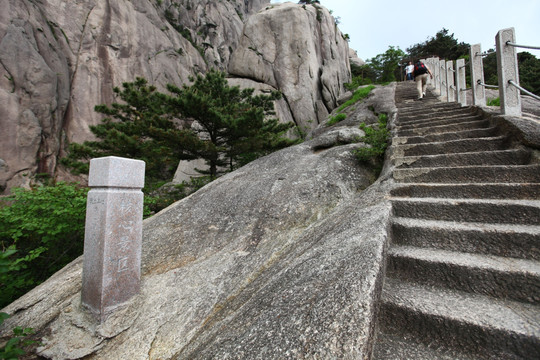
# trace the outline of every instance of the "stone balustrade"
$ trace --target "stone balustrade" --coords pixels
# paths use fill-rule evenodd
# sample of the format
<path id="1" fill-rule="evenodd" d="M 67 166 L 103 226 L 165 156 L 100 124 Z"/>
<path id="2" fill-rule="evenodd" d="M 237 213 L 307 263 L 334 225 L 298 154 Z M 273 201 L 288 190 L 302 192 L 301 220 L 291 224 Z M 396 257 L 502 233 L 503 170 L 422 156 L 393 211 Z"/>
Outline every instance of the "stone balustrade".
<path id="1" fill-rule="evenodd" d="M 482 58 L 487 55 L 482 52 L 480 44 L 471 45 L 469 64 L 470 68 L 471 88 L 466 88 L 465 74 L 466 66 L 464 59 L 459 59 L 455 62 L 434 57 L 422 60 L 432 71 L 434 76 L 431 84 L 436 94 L 450 102 L 456 101 L 465 106 L 467 102 L 466 91 L 472 90 L 473 105 L 482 107 L 486 105 L 485 87 L 498 88 L 502 115 L 521 116 L 521 102 L 520 95 L 522 91 L 539 100 L 538 96 L 527 91 L 519 86 L 519 76 L 516 47 L 522 47 L 536 49 L 540 49 L 540 47 L 520 45 L 515 44 L 515 33 L 514 28 L 499 30 L 495 38 L 499 86 L 485 84 Z"/>

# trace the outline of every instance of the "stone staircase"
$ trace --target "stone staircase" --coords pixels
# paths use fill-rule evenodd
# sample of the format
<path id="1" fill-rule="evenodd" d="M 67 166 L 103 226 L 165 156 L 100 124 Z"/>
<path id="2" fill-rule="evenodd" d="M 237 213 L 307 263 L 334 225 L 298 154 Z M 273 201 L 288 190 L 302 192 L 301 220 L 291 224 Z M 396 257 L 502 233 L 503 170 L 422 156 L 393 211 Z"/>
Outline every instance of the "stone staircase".
<path id="1" fill-rule="evenodd" d="M 429 93 L 423 101 L 413 101 L 416 96 L 413 82 L 398 84 L 396 91 L 398 117 L 393 142 L 394 177 L 397 183 L 391 194 L 393 207 L 392 236 L 388 251 L 386 273 L 381 299 L 377 334 L 372 359 L 540 359 L 540 165 L 534 162 L 530 150 L 512 145 L 512 141 L 469 107 L 462 107 L 456 103 L 442 103 Z"/>

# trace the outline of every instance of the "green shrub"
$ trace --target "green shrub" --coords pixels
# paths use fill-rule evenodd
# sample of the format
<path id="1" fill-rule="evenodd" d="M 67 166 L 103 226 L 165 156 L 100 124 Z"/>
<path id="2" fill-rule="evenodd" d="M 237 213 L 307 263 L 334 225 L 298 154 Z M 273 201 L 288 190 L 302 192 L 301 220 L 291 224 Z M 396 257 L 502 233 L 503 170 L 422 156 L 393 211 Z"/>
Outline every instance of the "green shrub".
<path id="1" fill-rule="evenodd" d="M 160 184 L 159 187 L 149 188 L 144 189 L 145 194 L 144 199 L 143 217 L 146 218 L 153 215 L 177 201 L 183 199 L 201 188 L 213 180 L 211 176 L 201 176 L 199 177 L 192 177 L 189 181 L 185 181 L 180 184 Z"/>
<path id="2" fill-rule="evenodd" d="M 359 148 L 353 151 L 358 160 L 363 163 L 369 163 L 373 161 L 380 165 L 384 159 L 384 154 L 387 147 L 387 143 L 390 135 L 388 129 L 386 128 L 387 124 L 387 115 L 383 113 L 378 115 L 378 122 L 377 126 L 369 126 L 363 123 L 359 126 L 365 132 L 365 136 L 360 139 L 361 141 L 370 146 Z"/>
<path id="3" fill-rule="evenodd" d="M 78 256 L 82 254 L 83 246 L 86 199 L 87 189 L 75 185 L 60 182 L 54 186 L 36 186 L 29 190 L 17 188 L 12 190 L 13 194 L 0 200 L 0 269 L 0 286 L 2 290 L 0 294 L 0 308 L 8 304 L 40 283 Z"/>
<path id="4" fill-rule="evenodd" d="M 374 82 L 370 79 L 362 76 L 355 76 L 357 77 L 353 77 L 352 81 L 349 83 L 345 83 L 344 86 L 347 90 L 352 91 L 356 90 L 358 87 L 371 84 Z"/>
<path id="5" fill-rule="evenodd" d="M 5 344 L 4 346 L 0 347 L 0 359 L 17 359 L 21 356 L 25 355 L 26 353 L 22 348 L 36 343 L 36 342 L 27 338 L 29 336 L 34 333 L 33 329 L 29 328 L 22 328 L 18 326 L 12 329 L 13 335 Z M 9 318 L 8 314 L 0 312 L 0 326 L 2 325 L 5 319 Z"/>
<path id="6" fill-rule="evenodd" d="M 331 117 L 331 119 L 327 122 L 326 126 L 331 126 L 345 119 L 346 118 L 346 114 L 341 113 Z"/>
<path id="7" fill-rule="evenodd" d="M 486 105 L 489 106 L 500 106 L 500 99 L 498 96 L 497 98 L 491 99 L 487 99 Z"/>
<path id="8" fill-rule="evenodd" d="M 374 85 L 368 85 L 370 86 L 362 87 L 355 91 L 352 98 L 343 104 L 338 108 L 338 112 L 340 112 L 346 108 L 367 97 L 369 94 L 375 87 Z"/>

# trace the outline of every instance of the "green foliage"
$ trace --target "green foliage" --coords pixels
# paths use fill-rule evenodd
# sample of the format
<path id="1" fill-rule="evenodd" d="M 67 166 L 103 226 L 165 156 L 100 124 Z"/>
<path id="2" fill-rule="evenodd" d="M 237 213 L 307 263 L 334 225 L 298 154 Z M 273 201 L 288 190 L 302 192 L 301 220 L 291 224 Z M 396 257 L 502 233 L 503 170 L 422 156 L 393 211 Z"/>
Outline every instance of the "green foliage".
<path id="1" fill-rule="evenodd" d="M 484 72 L 484 83 L 491 85 L 498 85 L 497 62 L 495 50 L 491 49 L 486 52 L 490 53 L 482 59 Z"/>
<path id="2" fill-rule="evenodd" d="M 327 123 L 326 126 L 331 126 L 345 119 L 346 118 L 346 114 L 340 113 L 332 117 L 331 118 Z"/>
<path id="3" fill-rule="evenodd" d="M 338 108 L 338 112 L 340 112 L 346 108 L 367 97 L 369 94 L 375 87 L 374 85 L 368 85 L 370 86 L 363 87 L 356 90 L 352 98 L 343 104 Z"/>
<path id="4" fill-rule="evenodd" d="M 301 0 L 297 3 L 300 4 L 320 4 L 320 1 L 318 0 Z"/>
<path id="5" fill-rule="evenodd" d="M 369 126 L 363 123 L 359 127 L 365 132 L 365 136 L 359 139 L 369 146 L 356 149 L 353 152 L 359 161 L 363 163 L 369 163 L 374 161 L 380 165 L 383 161 L 385 152 L 390 134 L 387 128 L 387 115 L 383 113 L 378 114 L 378 124 L 375 126 Z"/>
<path id="6" fill-rule="evenodd" d="M 488 106 L 500 106 L 500 100 L 498 96 L 497 98 L 491 99 L 487 99 L 486 104 Z"/>
<path id="7" fill-rule="evenodd" d="M 366 63 L 373 71 L 376 83 L 389 82 L 396 81 L 400 76 L 400 69 L 399 64 L 402 59 L 406 55 L 399 47 L 389 46 L 389 48 L 386 52 L 366 61 Z"/>
<path id="8" fill-rule="evenodd" d="M 406 49 L 409 57 L 414 59 L 421 58 L 425 58 L 433 56 L 438 56 L 438 58 L 455 60 L 469 53 L 469 44 L 461 42 L 460 43 L 454 38 L 454 34 L 450 34 L 448 29 L 443 28 L 443 29 L 436 33 L 437 34 L 423 43 L 416 44 Z"/>
<path id="9" fill-rule="evenodd" d="M 208 176 L 202 176 L 200 177 L 194 177 L 189 181 L 185 181 L 180 184 L 154 184 L 154 188 L 147 188 L 143 189 L 145 193 L 144 200 L 143 217 L 146 218 L 151 216 L 174 203 L 175 202 L 184 198 L 193 193 L 212 181 L 212 178 Z"/>
<path id="10" fill-rule="evenodd" d="M 367 64 L 360 66 L 351 63 L 351 71 L 352 79 L 351 83 L 344 83 L 345 88 L 352 91 L 356 89 L 360 86 L 371 84 L 375 84 L 377 76 L 375 71 L 371 65 Z"/>
<path id="11" fill-rule="evenodd" d="M 110 106 L 102 105 L 95 106 L 95 110 L 107 116 L 99 125 L 91 126 L 90 129 L 98 140 L 94 141 L 87 141 L 82 144 L 70 143 L 68 157 L 62 159 L 62 163 L 71 168 L 74 173 L 88 173 L 88 161 L 92 158 L 107 156 L 119 156 L 144 160 L 146 164 L 146 176 L 149 183 L 162 179 L 169 179 L 173 176 L 179 161 L 183 159 L 195 158 L 186 151 L 185 146 L 194 146 L 198 141 L 191 131 L 182 128 L 177 120 L 168 112 L 167 97 L 163 94 L 157 92 L 155 86 L 148 86 L 146 79 L 138 78 L 132 83 L 124 83 L 122 89 L 114 88 L 115 95 L 123 101 L 119 103 L 114 103 Z"/>
<path id="12" fill-rule="evenodd" d="M 528 52 L 521 52 L 517 54 L 519 74 L 520 86 L 536 94 L 540 94 L 540 60 L 530 53 Z M 483 58 L 484 78 L 485 83 L 491 85 L 498 85 L 497 62 L 495 50 L 491 49 L 487 51 L 489 54 Z"/>
<path id="13" fill-rule="evenodd" d="M 535 94 L 540 96 L 540 59 L 536 58 L 535 56 L 528 52 L 522 52 L 517 54 L 519 70 L 520 86 Z"/>
<path id="14" fill-rule="evenodd" d="M 280 124 L 277 119 L 268 117 L 273 115 L 273 101 L 280 98 L 280 92 L 273 92 L 267 95 L 253 95 L 255 89 L 242 89 L 228 86 L 224 73 L 211 71 L 204 76 L 198 76 L 191 85 L 185 85 L 181 88 L 168 84 L 169 94 L 158 93 L 154 86 L 148 86 L 146 79 L 138 78 L 134 83 L 124 83 L 122 89 L 115 88 L 114 92 L 123 101 L 110 106 L 102 105 L 96 106 L 95 110 L 108 116 L 101 124 L 90 128 L 99 140 L 70 145 L 69 154 L 62 162 L 75 171 L 88 172 L 88 159 L 104 156 L 120 156 L 145 160 L 147 184 L 170 181 L 180 160 L 203 158 L 207 163 L 210 171 L 200 172 L 214 178 L 223 172 L 233 170 L 250 160 L 295 142 L 284 137 L 285 133 L 293 124 Z"/>
<path id="15" fill-rule="evenodd" d="M 6 343 L 4 346 L 0 347 L 0 359 L 8 359 L 10 360 L 17 359 L 21 356 L 25 355 L 26 353 L 22 348 L 37 343 L 34 341 L 28 339 L 28 336 L 32 335 L 34 332 L 32 328 L 26 328 L 16 327 L 12 329 L 13 335 Z M 0 312 L 0 327 L 6 319 L 10 317 L 7 313 Z"/>
<path id="16" fill-rule="evenodd" d="M 76 185 L 59 182 L 54 186 L 38 186 L 28 190 L 17 188 L 12 190 L 13 194 L 1 200 L 0 207 L 0 284 L 2 288 L 0 295 L 0 308 L 8 304 L 26 292 L 46 279 L 82 253 L 83 245 L 86 199 L 87 189 L 81 188 Z"/>
<path id="17" fill-rule="evenodd" d="M 209 172 L 200 172 L 215 178 L 223 172 L 225 167 L 230 171 L 245 164 L 247 158 L 253 159 L 290 145 L 294 142 L 284 137 L 286 131 L 294 125 L 282 124 L 275 118 L 267 118 L 274 114 L 273 101 L 281 98 L 280 92 L 272 92 L 268 95 L 253 95 L 255 89 L 242 89 L 228 86 L 224 72 L 211 71 L 204 77 L 199 74 L 192 85 L 185 85 L 181 88 L 171 85 L 166 88 L 175 96 L 170 99 L 169 104 L 172 112 L 197 121 L 199 126 L 191 129 L 199 141 L 195 146 L 188 149 L 193 156 L 204 159 L 209 167 Z"/>

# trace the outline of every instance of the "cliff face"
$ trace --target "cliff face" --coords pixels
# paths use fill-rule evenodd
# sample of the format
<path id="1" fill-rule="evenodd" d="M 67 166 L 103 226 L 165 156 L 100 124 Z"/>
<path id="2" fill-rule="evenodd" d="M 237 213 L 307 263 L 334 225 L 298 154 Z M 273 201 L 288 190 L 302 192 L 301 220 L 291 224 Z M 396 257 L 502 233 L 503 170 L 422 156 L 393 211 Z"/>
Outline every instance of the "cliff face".
<path id="1" fill-rule="evenodd" d="M 229 70 L 230 74 L 264 83 L 281 90 L 288 105 L 292 118 L 304 130 L 311 130 L 325 120 L 331 110 L 336 107 L 339 96 L 344 92 L 343 83 L 350 82 L 349 50 L 347 41 L 343 37 L 328 10 L 315 4 L 302 6 L 291 3 L 285 3 L 268 9 L 250 17 L 246 23 L 238 48 L 232 55 Z"/>
<path id="2" fill-rule="evenodd" d="M 80 142 L 93 138 L 88 126 L 100 123 L 101 116 L 94 111 L 94 105 L 114 102 L 112 88 L 141 76 L 160 87 L 168 83 L 183 84 L 193 75 L 215 68 L 231 72 L 235 77 L 249 78 L 239 83 L 252 87 L 270 86 L 284 92 L 286 102 L 278 103 L 278 112 L 283 121 L 294 120 L 299 125 L 312 129 L 335 105 L 336 99 L 343 91 L 343 82 L 349 81 L 348 48 L 328 11 L 321 7 L 290 4 L 270 5 L 268 0 L 236 0 L 224 1 L 202 0 L 183 1 L 175 0 L 109 0 L 69 1 L 5 0 L 0 6 L 0 191 L 29 183 L 31 175 L 38 173 L 58 174 L 57 162 L 69 142 Z"/>

